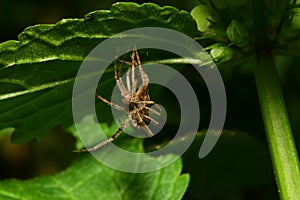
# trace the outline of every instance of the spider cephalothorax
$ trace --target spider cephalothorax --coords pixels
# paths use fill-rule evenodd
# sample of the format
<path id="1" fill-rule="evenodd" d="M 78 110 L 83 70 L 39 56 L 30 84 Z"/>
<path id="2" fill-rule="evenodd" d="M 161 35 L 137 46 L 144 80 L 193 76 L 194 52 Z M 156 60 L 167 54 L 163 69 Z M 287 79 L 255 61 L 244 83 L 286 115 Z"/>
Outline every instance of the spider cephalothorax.
<path id="1" fill-rule="evenodd" d="M 106 140 L 92 147 L 87 149 L 79 150 L 80 152 L 84 151 L 93 151 L 98 149 L 111 142 L 120 135 L 125 128 L 131 125 L 135 128 L 143 128 L 149 137 L 151 137 L 154 135 L 147 125 L 149 123 L 156 125 L 160 124 L 154 119 L 149 116 L 150 113 L 159 116 L 161 115 L 161 111 L 160 107 L 156 105 L 154 101 L 151 101 L 149 96 L 148 89 L 149 80 L 148 75 L 144 72 L 137 50 L 133 49 L 131 56 L 131 62 L 127 62 L 122 60 L 118 70 L 117 59 L 115 60 L 114 65 L 114 77 L 118 88 L 122 97 L 123 106 L 113 103 L 107 100 L 96 93 L 96 97 L 112 107 L 123 112 L 127 118 L 121 125 L 114 135 Z M 126 81 L 125 84 L 121 78 L 122 70 L 125 65 L 129 65 L 128 71 L 126 73 Z M 138 86 L 138 81 L 135 76 L 136 70 L 137 70 L 140 76 L 142 85 Z M 153 109 L 149 106 L 155 105 L 157 109 Z"/>

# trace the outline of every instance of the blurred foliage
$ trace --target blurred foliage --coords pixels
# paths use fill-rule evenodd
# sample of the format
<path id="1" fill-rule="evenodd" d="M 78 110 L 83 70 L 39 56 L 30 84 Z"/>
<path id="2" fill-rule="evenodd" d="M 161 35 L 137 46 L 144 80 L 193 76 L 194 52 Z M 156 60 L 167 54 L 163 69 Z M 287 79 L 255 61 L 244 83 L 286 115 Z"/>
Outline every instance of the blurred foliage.
<path id="1" fill-rule="evenodd" d="M 198 133 L 195 139 L 187 152 L 183 156 L 184 169 L 191 175 L 191 180 L 189 192 L 185 195 L 190 199 L 220 200 L 251 199 L 259 200 L 270 199 L 275 200 L 277 196 L 272 173 L 272 169 L 267 147 L 262 145 L 258 140 L 248 134 L 242 133 L 238 131 L 233 131 L 223 130 L 222 134 L 217 144 L 209 155 L 202 159 L 198 159 L 199 149 L 206 134 L 203 132 Z"/>
<path id="2" fill-rule="evenodd" d="M 0 136 L 0 179 L 17 178 L 26 179 L 41 175 L 50 174 L 54 174 L 61 170 L 66 168 L 70 163 L 73 159 L 75 155 L 72 153 L 72 149 L 74 149 L 74 145 L 75 139 L 68 133 L 64 131 L 58 126 L 51 130 L 48 134 L 39 141 L 32 141 L 28 143 L 20 145 L 12 144 L 10 141 L 10 134 Z"/>

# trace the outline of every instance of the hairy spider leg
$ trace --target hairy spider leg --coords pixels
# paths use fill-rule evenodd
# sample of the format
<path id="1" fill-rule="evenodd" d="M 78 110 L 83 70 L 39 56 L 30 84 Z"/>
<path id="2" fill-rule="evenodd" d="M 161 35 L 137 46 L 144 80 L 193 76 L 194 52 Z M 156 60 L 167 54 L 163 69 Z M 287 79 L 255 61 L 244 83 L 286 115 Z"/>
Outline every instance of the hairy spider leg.
<path id="1" fill-rule="evenodd" d="M 130 77 L 130 69 L 128 69 L 126 75 L 126 79 L 127 91 L 131 93 L 132 93 L 131 90 Z"/>
<path id="2" fill-rule="evenodd" d="M 116 58 L 114 66 L 115 72 L 115 80 L 122 82 L 121 78 L 120 77 L 122 73 L 123 68 L 125 64 L 129 66 L 130 66 L 127 71 L 126 76 L 126 88 L 128 93 L 132 93 L 131 94 L 132 97 L 136 89 L 137 84 L 137 80 L 135 78 L 135 62 L 134 57 L 135 53 L 133 52 L 131 56 L 131 62 L 127 62 L 127 61 L 123 59 L 124 60 L 119 59 Z M 118 59 L 121 62 L 120 68 L 121 69 L 117 70 L 117 65 L 116 63 Z M 131 71 L 131 76 L 130 74 Z M 131 83 L 130 81 L 131 78 Z M 121 82 L 120 85 L 122 84 Z"/>
<path id="3" fill-rule="evenodd" d="M 137 127 L 141 126 L 145 131 L 149 137 L 155 136 L 154 135 L 147 125 L 143 120 L 143 119 L 140 114 L 139 111 L 137 112 L 136 110 L 140 110 L 138 109 L 135 110 L 132 111 L 132 112 L 134 111 L 137 117 L 136 117 L 138 121 L 137 124 L 137 125 L 133 123 L 134 126 Z"/>
<path id="4" fill-rule="evenodd" d="M 161 116 L 161 112 L 155 110 L 149 107 L 145 107 L 145 110 L 146 108 L 149 112 L 150 113 L 155 114 L 159 116 Z M 154 105 L 156 105 L 155 103 Z"/>
<path id="5" fill-rule="evenodd" d="M 139 71 L 141 76 L 142 84 L 139 88 L 137 92 L 136 91 L 136 96 L 141 96 L 147 89 L 149 81 L 148 75 L 146 74 L 142 68 L 142 65 L 138 54 L 137 49 L 133 49 L 133 51 L 136 57 L 137 61 L 137 67 Z"/>
<path id="6" fill-rule="evenodd" d="M 99 99 L 108 105 L 118 110 L 125 112 L 125 109 L 122 107 L 116 104 L 109 101 L 96 93 L 95 95 L 97 99 L 98 98 Z"/>
<path id="7" fill-rule="evenodd" d="M 156 126 L 159 126 L 159 122 L 156 120 L 152 118 L 147 115 L 143 115 L 143 119 L 144 118 L 150 123 Z"/>
<path id="8" fill-rule="evenodd" d="M 150 112 L 148 113 L 154 114 L 161 117 L 162 110 L 160 106 L 159 106 L 153 101 L 141 101 L 139 102 L 135 102 L 138 103 L 147 103 L 148 105 L 152 105 L 158 110 L 156 110 L 152 108 L 147 106 L 147 107 L 144 108 L 146 109 Z"/>
<path id="9" fill-rule="evenodd" d="M 143 114 L 142 118 L 143 117 L 144 118 L 150 123 L 158 127 L 160 127 L 161 122 L 160 124 L 157 120 L 156 120 L 150 117 L 148 114 L 149 113 L 157 115 L 159 117 L 159 121 L 162 121 L 162 117 L 161 115 L 162 109 L 153 101 L 144 101 L 145 102 L 147 106 L 142 107 L 143 106 L 139 106 L 148 111 L 148 113 L 147 114 Z M 153 109 L 150 107 L 148 107 L 149 104 L 151 104 L 157 108 L 158 110 L 158 111 L 154 109 Z M 142 103 L 143 101 L 140 101 L 141 102 L 136 102 L 138 103 Z"/>
<path id="10" fill-rule="evenodd" d="M 132 94 L 131 92 L 132 96 L 133 96 L 136 91 L 137 84 L 137 80 L 135 78 L 135 65 L 134 54 L 135 56 L 134 51 L 131 56 L 131 80 L 132 86 L 131 90 Z"/>
<path id="11" fill-rule="evenodd" d="M 134 102 L 133 100 L 134 103 L 139 104 L 143 104 L 152 105 L 156 107 L 159 111 L 157 111 L 149 107 L 145 106 L 145 108 L 149 110 L 149 112 L 153 113 L 151 114 L 155 114 L 159 116 L 161 115 L 161 113 L 162 109 L 153 101 L 142 101 Z"/>
<path id="12" fill-rule="evenodd" d="M 125 97 L 128 93 L 128 92 L 121 78 L 120 77 L 124 62 L 122 60 L 121 62 L 120 69 L 118 72 L 117 65 L 117 58 L 114 62 L 114 70 L 116 83 L 121 93 L 121 96 Z"/>
<path id="13" fill-rule="evenodd" d="M 122 132 L 129 124 L 129 120 L 126 120 L 124 124 L 120 127 L 118 129 L 111 137 L 106 140 L 105 140 L 102 142 L 91 147 L 86 149 L 74 150 L 72 151 L 75 152 L 86 152 L 95 151 L 101 148 L 109 143 L 113 142 Z"/>
<path id="14" fill-rule="evenodd" d="M 137 83 L 138 82 L 135 78 L 135 63 L 136 65 L 135 58 L 135 52 L 134 50 L 131 56 L 131 62 L 128 62 L 124 60 L 120 60 L 122 64 L 120 67 L 119 73 L 116 73 L 117 70 L 115 70 L 115 80 L 120 79 L 121 74 L 120 72 L 123 67 L 124 64 L 131 66 L 129 67 L 127 72 L 126 75 L 126 79 L 127 91 L 130 92 L 132 97 L 136 91 Z M 131 73 L 131 84 L 130 81 L 130 71 Z"/>
<path id="15" fill-rule="evenodd" d="M 154 135 L 151 130 L 150 130 L 148 126 L 144 121 L 144 119 L 148 121 L 150 123 L 156 126 L 159 126 L 159 122 L 156 120 L 152 118 L 146 114 L 145 115 L 145 110 L 150 111 L 148 112 L 154 111 L 154 114 L 158 114 L 156 115 L 160 116 L 160 113 L 148 107 L 147 108 L 147 104 L 142 104 L 144 105 L 135 106 L 135 110 L 134 108 L 130 113 L 131 113 L 131 116 L 135 115 L 138 121 L 139 122 L 132 122 L 135 120 L 131 120 L 132 123 L 134 127 L 138 127 L 141 126 L 145 131 L 149 137 L 152 137 Z"/>
<path id="16" fill-rule="evenodd" d="M 149 137 L 155 136 L 154 135 L 152 131 L 151 131 L 147 124 L 145 124 L 145 123 L 139 114 L 138 115 L 139 119 L 141 119 L 142 120 L 141 125 L 142 123 L 142 127 Z"/>
<path id="17" fill-rule="evenodd" d="M 139 106 L 139 108 L 137 108 L 137 112 L 141 113 L 141 111 L 146 110 L 150 113 L 155 114 L 158 116 L 162 116 L 160 115 L 162 114 L 157 111 L 151 108 L 146 106 L 147 105 L 142 105 L 144 106 Z M 159 126 L 159 122 L 156 120 L 152 118 L 146 114 L 142 114 L 142 119 L 145 118 L 146 118 L 146 120 L 156 126 Z M 142 113 L 144 113 L 143 111 Z"/>
<path id="18" fill-rule="evenodd" d="M 154 106 L 155 102 L 153 101 L 152 101 L 148 100 L 150 101 L 146 100 L 145 101 L 144 100 L 140 101 L 131 101 L 138 104 L 140 103 L 143 104 L 150 104 L 148 105 L 153 104 Z"/>

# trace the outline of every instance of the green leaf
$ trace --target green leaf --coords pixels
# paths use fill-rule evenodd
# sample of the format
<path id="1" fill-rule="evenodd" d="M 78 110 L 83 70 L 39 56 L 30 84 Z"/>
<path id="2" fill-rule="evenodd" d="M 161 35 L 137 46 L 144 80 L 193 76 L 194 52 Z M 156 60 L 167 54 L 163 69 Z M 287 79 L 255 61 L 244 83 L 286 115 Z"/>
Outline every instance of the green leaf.
<path id="1" fill-rule="evenodd" d="M 0 129 L 11 128 L 15 128 L 15 132 L 12 136 L 12 141 L 16 143 L 23 143 L 35 138 L 39 138 L 55 125 L 60 124 L 67 128 L 72 124 L 71 105 L 71 101 L 73 82 L 79 67 L 86 55 L 98 44 L 107 38 L 117 33 L 133 28 L 151 26 L 169 28 L 179 31 L 193 37 L 197 32 L 196 24 L 188 12 L 184 11 L 180 11 L 170 6 L 160 7 L 152 3 L 148 3 L 140 5 L 133 3 L 117 3 L 112 6 L 111 10 L 105 10 L 95 11 L 85 16 L 85 19 L 65 19 L 53 25 L 43 24 L 30 27 L 24 30 L 19 36 L 19 41 L 8 41 L 0 44 Z M 109 83 L 113 83 L 113 76 L 109 75 L 102 81 Z M 156 59 L 160 59 L 164 58 L 164 54 L 159 54 Z"/>
<path id="2" fill-rule="evenodd" d="M 51 200 L 55 199 L 57 200 L 70 199 L 74 200 L 89 199 L 104 199 L 108 200 L 125 199 L 158 199 L 156 200 L 164 199 L 177 200 L 181 199 L 188 185 L 189 177 L 187 174 L 180 175 L 182 167 L 180 159 L 169 166 L 158 171 L 140 174 L 135 174 L 120 172 L 107 167 L 100 163 L 89 155 L 80 155 L 72 165 L 66 170 L 54 176 L 50 176 L 38 177 L 27 181 L 12 180 L 0 181 L 0 199 L 13 200 L 17 199 L 28 200 Z M 155 159 L 157 163 L 165 158 L 162 157 Z"/>
<path id="3" fill-rule="evenodd" d="M 29 180 L 24 181 L 16 180 L 10 180 L 0 181 L 0 199 L 16 199 L 29 200 L 41 199 L 45 200 L 50 199 L 112 199 L 162 199 L 179 200 L 184 194 L 187 188 L 189 181 L 189 174 L 180 175 L 182 168 L 181 158 L 177 160 L 166 167 L 162 167 L 167 162 L 172 155 L 168 155 L 156 157 L 145 156 L 147 160 L 152 162 L 160 170 L 146 173 L 125 173 L 109 167 L 103 164 L 88 153 L 77 153 L 75 161 L 68 169 L 56 175 L 50 176 L 39 177 Z M 124 150 L 139 153 L 143 153 L 142 139 L 129 137 L 127 134 L 121 134 L 122 140 L 117 139 L 114 143 Z M 80 129 L 87 133 L 91 145 L 96 141 L 94 140 L 96 134 L 95 125 L 100 125 L 88 115 L 75 127 L 70 129 L 76 138 L 78 137 L 77 128 L 81 125 Z M 114 157 L 118 162 L 127 163 L 134 169 L 138 169 L 143 168 L 144 162 L 130 162 L 128 157 L 120 158 Z M 102 128 L 109 137 L 117 130 L 117 126 L 108 126 L 105 124 L 101 124 Z M 113 152 L 108 149 L 103 148 L 101 152 L 109 156 L 113 156 Z M 79 148 L 82 148 L 82 144 L 78 144 Z"/>

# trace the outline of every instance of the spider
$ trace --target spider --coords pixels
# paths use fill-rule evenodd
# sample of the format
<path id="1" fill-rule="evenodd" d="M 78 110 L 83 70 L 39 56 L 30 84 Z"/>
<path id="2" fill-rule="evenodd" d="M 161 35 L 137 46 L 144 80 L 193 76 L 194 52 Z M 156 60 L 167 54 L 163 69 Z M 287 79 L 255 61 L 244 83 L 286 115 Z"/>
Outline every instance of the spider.
<path id="1" fill-rule="evenodd" d="M 159 122 L 149 116 L 150 113 L 159 116 L 161 115 L 161 109 L 154 101 L 150 100 L 150 97 L 148 91 L 149 78 L 142 68 L 142 65 L 138 54 L 137 49 L 134 48 L 131 55 L 131 62 L 127 62 L 122 59 L 119 70 L 117 64 L 117 58 L 114 62 L 114 77 L 118 88 L 122 97 L 123 107 L 117 104 L 111 102 L 96 93 L 95 96 L 102 101 L 113 108 L 123 112 L 127 118 L 124 122 L 112 136 L 106 140 L 92 147 L 86 149 L 78 150 L 74 150 L 77 152 L 81 152 L 94 151 L 99 149 L 109 143 L 113 142 L 122 132 L 125 128 L 131 125 L 135 128 L 143 128 L 149 137 L 155 136 L 154 135 L 147 125 L 149 123 L 158 126 Z M 125 64 L 130 66 L 126 74 L 126 85 L 120 77 Z M 141 77 L 141 85 L 137 88 L 138 81 L 135 77 L 135 73 L 136 67 Z M 158 110 L 148 107 L 154 105 Z"/>

